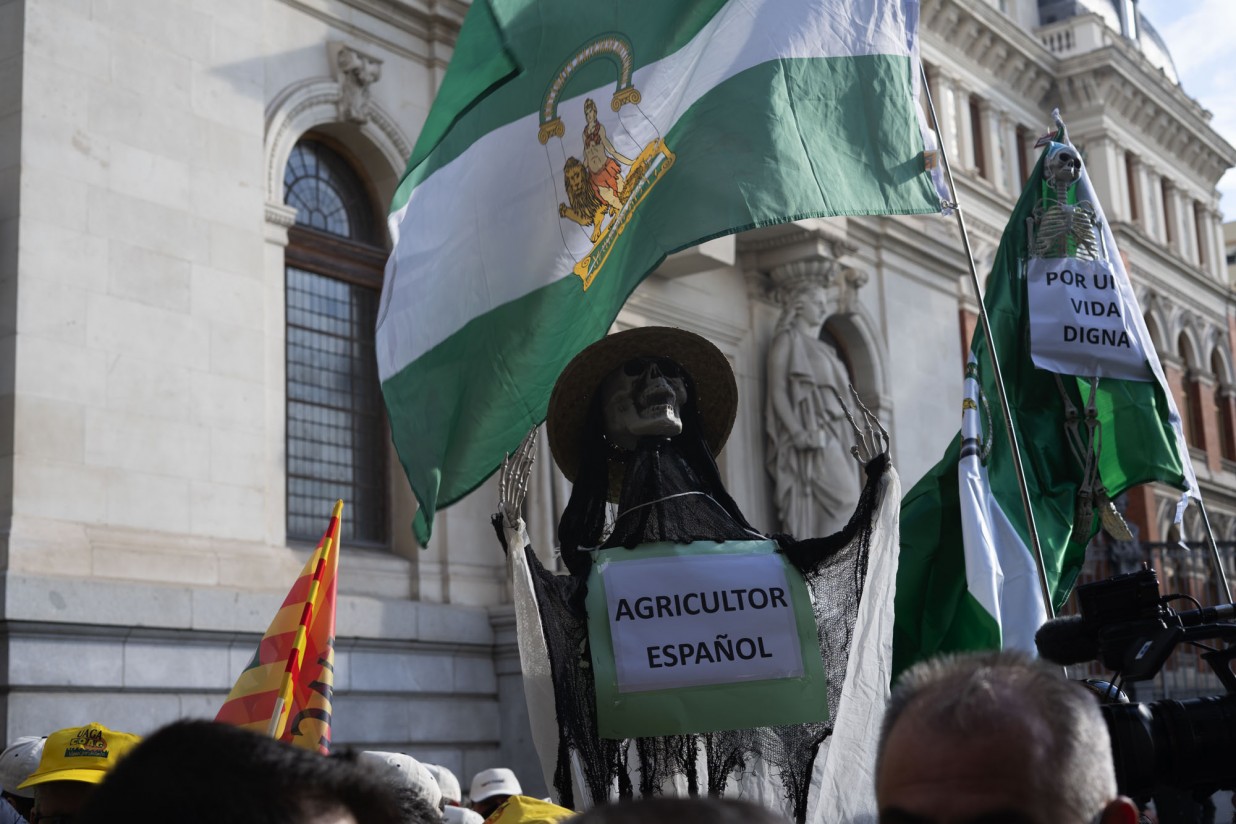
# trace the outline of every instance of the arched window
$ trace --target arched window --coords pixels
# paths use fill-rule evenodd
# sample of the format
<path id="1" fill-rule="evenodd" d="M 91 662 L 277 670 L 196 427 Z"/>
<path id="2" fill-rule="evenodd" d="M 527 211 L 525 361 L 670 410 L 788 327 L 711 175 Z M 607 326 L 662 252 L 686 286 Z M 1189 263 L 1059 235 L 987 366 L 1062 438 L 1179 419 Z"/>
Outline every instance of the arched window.
<path id="1" fill-rule="evenodd" d="M 296 225 L 290 228 L 286 251 L 287 533 L 290 539 L 319 539 L 336 499 L 343 499 L 346 507 L 341 536 L 352 543 L 383 544 L 387 543 L 387 434 L 374 351 L 374 328 L 386 253 L 378 230 L 381 224 L 366 185 L 342 153 L 323 140 L 308 135 L 293 148 L 284 175 L 285 203 L 297 209 Z"/>
<path id="2" fill-rule="evenodd" d="M 1212 353 L 1211 368 L 1216 380 L 1214 401 L 1215 403 L 1219 453 L 1221 458 L 1228 460 L 1236 460 L 1236 432 L 1234 432 L 1232 389 L 1223 360 L 1217 351 Z"/>

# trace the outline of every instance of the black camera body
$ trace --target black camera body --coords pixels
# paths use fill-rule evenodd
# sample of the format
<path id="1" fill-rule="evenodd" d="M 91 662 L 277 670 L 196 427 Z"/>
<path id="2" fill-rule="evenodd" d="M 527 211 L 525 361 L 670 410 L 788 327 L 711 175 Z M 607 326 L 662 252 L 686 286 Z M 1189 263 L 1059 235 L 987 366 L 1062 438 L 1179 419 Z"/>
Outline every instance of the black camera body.
<path id="1" fill-rule="evenodd" d="M 1236 790 L 1236 678 L 1230 666 L 1236 655 L 1236 645 L 1226 644 L 1212 649 L 1203 655 L 1224 686 L 1226 694 L 1180 701 L 1169 699 L 1148 703 L 1105 703 L 1102 708 L 1110 732 L 1119 790 L 1129 796 L 1143 800 L 1165 788 L 1205 795 L 1221 790 Z M 1096 660 L 1117 674 L 1124 683 L 1153 679 L 1180 642 L 1196 643 L 1209 640 L 1236 641 L 1236 607 L 1230 604 L 1181 612 L 1172 611 L 1166 603 L 1179 595 L 1162 597 L 1155 570 L 1145 569 L 1077 587 L 1080 615 L 1047 622 L 1035 637 L 1042 658 L 1066 665 Z"/>

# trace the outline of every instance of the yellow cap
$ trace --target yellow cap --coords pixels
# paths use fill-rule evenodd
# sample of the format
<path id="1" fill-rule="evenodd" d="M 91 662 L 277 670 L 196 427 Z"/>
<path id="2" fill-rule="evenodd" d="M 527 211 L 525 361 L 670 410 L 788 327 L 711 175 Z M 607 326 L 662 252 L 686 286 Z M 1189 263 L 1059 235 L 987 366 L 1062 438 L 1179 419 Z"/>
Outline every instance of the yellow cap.
<path id="1" fill-rule="evenodd" d="M 110 730 L 98 723 L 92 723 L 82 727 L 73 727 L 57 731 L 47 737 L 38 768 L 20 785 L 19 789 L 54 781 L 73 781 L 89 783 L 99 783 L 120 758 L 140 742 L 140 736 Z"/>

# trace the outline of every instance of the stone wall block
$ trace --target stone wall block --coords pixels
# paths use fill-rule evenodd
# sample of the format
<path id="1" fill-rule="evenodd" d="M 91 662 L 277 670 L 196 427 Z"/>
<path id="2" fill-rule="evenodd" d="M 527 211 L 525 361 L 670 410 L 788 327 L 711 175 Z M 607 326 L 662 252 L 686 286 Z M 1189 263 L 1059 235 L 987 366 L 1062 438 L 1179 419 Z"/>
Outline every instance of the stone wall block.
<path id="1" fill-rule="evenodd" d="M 285 553 L 244 543 L 245 552 L 239 553 L 229 552 L 225 555 L 223 548 L 218 551 L 219 582 L 222 587 L 248 589 L 257 587 L 268 588 L 284 582 L 289 587 L 298 576 L 303 563 L 297 563 Z"/>
<path id="2" fill-rule="evenodd" d="M 369 651 L 355 648 L 350 655 L 350 689 L 360 692 L 450 692 L 452 688 L 452 662 L 450 656 L 429 654 L 420 652 L 386 651 Z"/>
<path id="3" fill-rule="evenodd" d="M 9 736 L 44 735 L 59 729 L 99 722 L 114 730 L 130 732 L 145 736 L 176 719 L 180 711 L 180 701 L 177 695 L 155 693 L 143 695 L 140 700 L 134 700 L 134 696 L 109 692 L 53 692 L 14 693 L 8 699 Z"/>
<path id="4" fill-rule="evenodd" d="M 21 575 L 9 572 L 3 617 L 13 620 L 65 623 L 95 624 L 107 626 L 145 626 L 167 628 L 188 628 L 190 624 L 190 591 L 184 588 L 156 586 L 116 581 L 92 580 Z"/>
<path id="5" fill-rule="evenodd" d="M 93 133 L 83 126 L 81 116 L 71 120 L 38 119 L 27 117 L 22 119 L 22 163 L 27 169 L 51 171 L 77 179 L 79 183 L 99 187 L 108 186 L 110 181 L 111 149 L 108 138 Z"/>
<path id="6" fill-rule="evenodd" d="M 263 433 L 228 429 L 215 428 L 210 431 L 210 480 L 217 482 L 256 488 L 261 488 L 265 482 L 265 455 L 266 439 Z"/>
<path id="7" fill-rule="evenodd" d="M 127 354 L 155 362 L 198 369 L 207 369 L 209 361 L 209 326 L 206 321 L 162 309 L 104 295 L 89 295 L 87 309 L 87 340 L 90 347 L 118 355 Z"/>
<path id="8" fill-rule="evenodd" d="M 261 384 L 209 373 L 196 374 L 190 386 L 192 419 L 201 425 L 260 433 L 265 425 L 265 400 Z"/>
<path id="9" fill-rule="evenodd" d="M 66 174 L 61 174 L 44 169 L 34 170 L 26 169 L 20 179 L 20 206 L 23 223 L 32 220 L 59 224 L 62 229 L 78 233 L 87 233 L 89 224 L 89 194 L 95 187 L 87 186 L 84 197 L 82 182 Z M 17 181 L 16 168 L 14 167 L 11 181 L 0 177 L 0 190 L 11 191 L 9 184 Z M 21 249 L 24 256 L 27 250 Z"/>
<path id="10" fill-rule="evenodd" d="M 191 596 L 191 627 L 196 630 L 253 633 L 254 637 L 252 644 L 242 642 L 241 647 L 248 646 L 250 656 L 260 634 L 264 633 L 286 597 L 286 592 L 245 592 L 221 589 L 199 589 L 193 589 Z M 289 588 L 295 578 L 289 578 Z"/>
<path id="11" fill-rule="evenodd" d="M 47 573 L 61 575 L 74 573 L 89 576 L 92 570 L 92 555 L 86 529 L 83 525 L 65 521 L 18 516 L 13 521 L 9 538 L 8 568 L 30 574 Z"/>
<path id="12" fill-rule="evenodd" d="M 190 263 L 178 256 L 170 255 L 141 246 L 116 240 L 110 243 L 106 279 L 106 290 L 114 296 L 178 313 L 187 313 L 190 308 Z"/>
<path id="13" fill-rule="evenodd" d="M 493 643 L 493 634 L 487 612 L 480 608 L 427 604 L 422 604 L 419 640 L 479 644 L 489 645 Z"/>
<path id="14" fill-rule="evenodd" d="M 110 358 L 107 375 L 106 405 L 108 412 L 125 417 L 135 415 L 176 422 L 188 419 L 190 407 L 190 384 L 194 373 L 185 368 L 171 366 L 125 355 Z M 207 430 L 193 426 L 192 433 L 195 438 L 201 438 Z"/>
<path id="15" fill-rule="evenodd" d="M 91 187 L 87 194 L 89 231 L 94 234 L 146 247 L 173 257 L 183 257 L 185 250 L 194 246 L 193 225 L 183 204 L 179 207 L 166 206 L 106 189 Z"/>
<path id="16" fill-rule="evenodd" d="M 103 522 L 106 516 L 106 500 L 107 472 L 103 468 L 83 466 L 78 463 L 53 462 L 19 455 L 14 458 L 13 513 L 21 515 L 90 523 Z"/>
<path id="17" fill-rule="evenodd" d="M 41 282 L 56 283 L 80 293 L 108 291 L 108 270 L 102 263 L 107 260 L 109 266 L 110 245 L 107 239 L 82 233 L 53 221 L 36 220 L 23 213 L 18 238 L 20 245 L 20 270 L 23 286 L 28 282 Z"/>
<path id="18" fill-rule="evenodd" d="M 68 463 L 82 463 L 84 459 L 84 410 L 81 404 L 22 394 L 14 398 L 14 420 L 13 424 L 14 450 L 16 454 Z"/>
<path id="19" fill-rule="evenodd" d="M 210 456 L 209 429 L 182 422 L 96 408 L 88 408 L 85 417 L 85 455 L 88 465 L 136 471 L 182 479 L 209 478 Z"/>
<path id="20" fill-rule="evenodd" d="M 222 706 L 233 683 L 229 683 L 225 689 L 216 693 L 179 693 L 179 706 L 176 718 L 213 720 Z"/>
<path id="21" fill-rule="evenodd" d="M 264 241 L 262 235 L 251 227 L 239 229 L 226 224 L 212 222 L 207 224 L 208 236 L 208 264 L 214 269 L 260 279 L 264 276 Z M 262 147 L 260 141 L 256 141 L 255 156 L 251 165 L 256 167 L 253 172 L 258 178 L 253 185 L 261 185 L 261 155 Z"/>
<path id="22" fill-rule="evenodd" d="M 418 727 L 412 725 L 410 717 L 411 702 L 403 698 L 384 698 L 368 697 L 340 691 L 335 693 L 332 709 L 332 735 L 340 740 L 345 740 L 366 746 L 372 742 L 384 742 L 422 738 Z"/>
<path id="23" fill-rule="evenodd" d="M 179 478 L 113 469 L 108 476 L 107 499 L 107 522 L 112 525 L 184 534 L 189 524 L 189 500 L 188 481 Z M 106 569 L 114 576 L 144 580 L 162 580 L 186 583 L 212 583 L 216 577 L 212 558 L 208 569 L 196 556 L 168 555 L 158 550 L 138 548 L 130 550 L 118 547 L 104 552 L 104 565 L 95 567 L 101 572 Z"/>
<path id="24" fill-rule="evenodd" d="M 405 639 L 422 638 L 419 634 L 419 616 L 426 605 L 408 601 L 398 602 L 340 594 L 337 603 L 337 625 L 343 635 L 359 638 L 384 638 Z"/>
<path id="25" fill-rule="evenodd" d="M 228 691 L 234 682 L 228 678 L 227 661 L 228 655 L 227 648 L 210 644 L 188 644 L 172 642 L 139 641 L 130 639 L 123 643 L 123 686 L 127 689 L 155 689 L 173 692 L 210 688 Z"/>
<path id="26" fill-rule="evenodd" d="M 20 353 L 20 367 L 17 374 L 16 389 L 20 393 L 86 404 L 96 403 L 105 394 L 106 358 L 103 352 L 49 339 L 31 337 L 23 338 Z"/>
<path id="27" fill-rule="evenodd" d="M 500 724 L 497 700 L 480 700 L 472 701 L 427 699 L 410 699 L 406 701 L 411 725 L 408 733 L 411 740 L 421 740 L 429 742 L 445 742 L 449 741 L 485 743 L 498 741 L 500 734 Z"/>
<path id="28" fill-rule="evenodd" d="M 12 687 L 53 685 L 67 687 L 119 688 L 123 685 L 123 660 L 118 647 L 107 640 L 82 640 L 40 636 L 36 637 L 11 637 L 9 645 L 9 663 L 8 682 Z"/>
<path id="29" fill-rule="evenodd" d="M 453 687 L 455 691 L 462 693 L 496 694 L 497 690 L 497 681 L 492 657 L 456 655 L 453 659 L 454 668 L 453 677 Z"/>
<path id="30" fill-rule="evenodd" d="M 191 534 L 244 540 L 261 541 L 264 537 L 264 523 L 266 499 L 265 492 L 259 488 L 235 486 L 202 481 L 192 481 L 190 488 L 190 530 Z"/>
<path id="31" fill-rule="evenodd" d="M 211 328 L 210 351 L 210 368 L 212 373 L 258 384 L 264 383 L 266 377 L 264 359 L 266 344 L 266 338 L 262 331 L 230 324 L 214 323 Z"/>
<path id="32" fill-rule="evenodd" d="M 95 25 L 89 18 L 65 12 L 60 3 L 26 4 L 25 37 L 25 51 L 29 53 L 42 56 L 53 62 L 80 73 L 83 78 L 109 78 L 111 74 L 112 32 L 109 28 Z"/>
<path id="33" fill-rule="evenodd" d="M 115 140 L 111 143 L 109 184 L 113 190 L 138 199 L 155 203 L 175 209 L 182 209 L 196 202 L 197 193 L 191 186 L 189 165 L 184 158 L 168 157 Z"/>

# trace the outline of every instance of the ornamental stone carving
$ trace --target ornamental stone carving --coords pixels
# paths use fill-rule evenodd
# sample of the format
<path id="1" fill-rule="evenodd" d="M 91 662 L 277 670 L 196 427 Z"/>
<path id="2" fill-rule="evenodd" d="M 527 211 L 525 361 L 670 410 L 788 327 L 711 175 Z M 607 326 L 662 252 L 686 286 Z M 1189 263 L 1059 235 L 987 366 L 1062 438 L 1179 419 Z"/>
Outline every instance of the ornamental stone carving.
<path id="1" fill-rule="evenodd" d="M 837 260 L 815 257 L 775 266 L 771 271 L 772 295 L 782 309 L 768 353 L 768 395 L 766 407 L 767 469 L 774 483 L 774 502 L 782 530 L 800 538 L 825 536 L 842 529 L 853 512 L 861 491 L 860 470 L 850 454 L 851 428 L 835 392 L 848 397 L 850 380 L 846 365 L 833 345 L 819 337 L 826 320 L 833 314 L 850 311 L 857 290 L 866 280 L 866 274 L 842 266 Z"/>
<path id="2" fill-rule="evenodd" d="M 371 117 L 370 102 L 370 86 L 380 79 L 382 60 L 340 43 L 332 43 L 328 45 L 331 53 L 331 65 L 340 89 L 338 105 L 340 120 L 360 124 L 368 123 Z"/>

